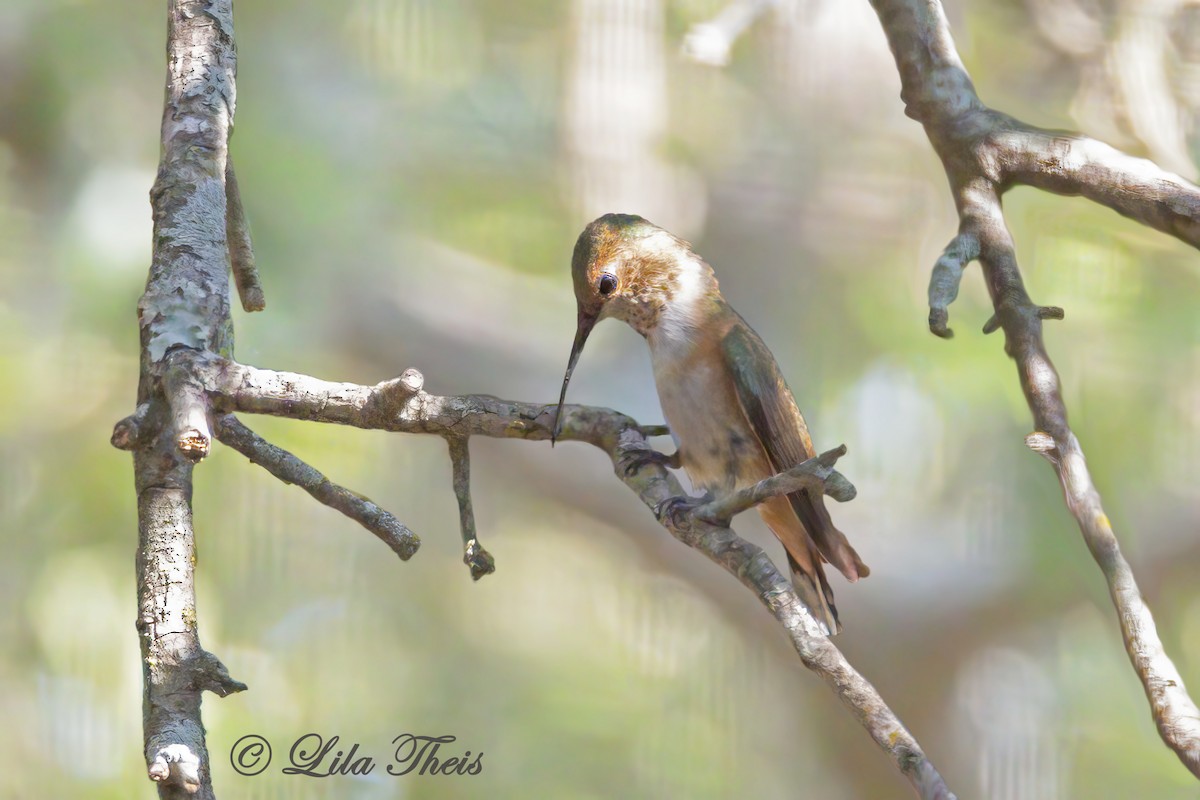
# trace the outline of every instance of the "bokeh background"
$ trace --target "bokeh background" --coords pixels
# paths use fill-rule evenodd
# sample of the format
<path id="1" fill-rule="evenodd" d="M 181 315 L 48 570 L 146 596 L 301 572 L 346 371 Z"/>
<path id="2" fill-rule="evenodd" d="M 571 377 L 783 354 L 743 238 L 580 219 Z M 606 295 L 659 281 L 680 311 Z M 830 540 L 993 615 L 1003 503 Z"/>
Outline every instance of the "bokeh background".
<path id="1" fill-rule="evenodd" d="M 739 41 L 722 69 L 679 56 L 688 28 L 721 10 L 718 0 L 299 0 L 287 4 L 237 0 L 238 110 L 232 146 L 269 302 L 265 314 L 236 314 L 238 358 L 255 365 L 371 384 L 417 366 L 433 393 L 479 392 L 546 403 L 555 399 L 575 324 L 567 261 L 578 229 L 603 211 L 637 212 L 691 239 L 716 268 L 725 294 L 772 346 L 823 449 L 844 442 L 859 498 L 832 511 L 874 573 L 855 587 L 834 578 L 846 631 L 837 642 L 910 727 L 963 798 L 1197 797 L 1196 782 L 1160 743 L 1122 646 L 1103 582 L 1065 509 L 1052 470 L 1021 443 L 1032 424 L 1000 339 L 979 334 L 990 308 L 975 266 L 951 315 L 959 336 L 945 343 L 925 330 L 928 269 L 957 227 L 943 174 L 919 126 L 903 116 L 895 67 L 868 2 L 781 2 Z M 425 538 L 417 558 L 402 564 L 365 531 L 221 447 L 195 472 L 200 636 L 251 691 L 203 705 L 218 795 L 251 798 L 878 798 L 907 796 L 907 788 L 832 693 L 802 666 L 769 615 L 729 575 L 667 536 L 589 447 L 472 440 L 475 510 L 499 572 L 473 585 L 462 562 L 448 459 L 442 441 L 247 417 L 250 426 L 393 511 Z M 112 424 L 133 408 L 137 361 L 136 305 L 151 256 L 148 193 L 156 170 L 164 68 L 165 3 L 7 0 L 0 7 L 0 489 L 5 554 L 0 566 L 0 796 L 153 797 L 141 753 L 141 678 L 134 624 L 135 509 L 130 458 L 107 444 Z M 1089 464 L 1170 652 L 1195 696 L 1200 690 L 1200 272 L 1195 251 L 1089 203 L 1016 189 L 1005 200 L 1032 296 L 1068 312 L 1045 330 Z M 1200 52 L 1196 6 L 1179 3 L 953 0 L 948 9 L 961 52 L 986 102 L 1042 126 L 1083 129 L 1194 178 Z M 278 773 L 290 742 L 315 730 L 386 762 L 391 740 L 402 732 L 458 736 L 457 748 L 486 754 L 478 777 L 302 779 Z M 645 344 L 612 322 L 596 331 L 573 382 L 571 398 L 660 421 Z M 250 732 L 273 742 L 277 761 L 257 779 L 234 774 L 227 753 Z M 781 556 L 769 533 L 749 514 L 736 528 Z"/>

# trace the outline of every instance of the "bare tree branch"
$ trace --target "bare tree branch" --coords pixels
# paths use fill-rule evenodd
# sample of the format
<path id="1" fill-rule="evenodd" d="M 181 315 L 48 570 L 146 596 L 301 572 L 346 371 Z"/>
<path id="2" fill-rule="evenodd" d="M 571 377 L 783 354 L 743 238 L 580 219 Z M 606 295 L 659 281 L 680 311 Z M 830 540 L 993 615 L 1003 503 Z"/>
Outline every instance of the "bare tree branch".
<path id="1" fill-rule="evenodd" d="M 797 466 L 745 488 L 707 503 L 696 509 L 695 514 L 700 518 L 718 525 L 727 524 L 735 516 L 773 497 L 805 489 L 821 493 L 825 492 L 824 483 L 834 473 L 833 466 L 847 451 L 844 444 L 837 448 L 808 459 Z"/>
<path id="2" fill-rule="evenodd" d="M 897 62 L 907 114 L 922 124 L 945 168 L 961 221 L 959 233 L 935 267 L 930 289 L 930 328 L 937 335 L 948 336 L 946 307 L 954 298 L 964 264 L 975 257 L 980 261 L 996 311 L 984 332 L 1004 328 L 1007 353 L 1014 359 L 1036 429 L 1027 442 L 1056 468 L 1068 507 L 1104 575 L 1119 618 L 1126 649 L 1148 697 L 1160 736 L 1194 774 L 1200 777 L 1200 711 L 1189 696 L 1178 671 L 1163 649 L 1150 612 L 1140 593 L 1091 480 L 1080 444 L 1069 426 L 1057 374 L 1042 341 L 1042 320 L 1063 318 L 1062 308 L 1036 306 L 1025 290 L 1001 206 L 1001 194 L 1013 185 L 1024 184 L 1061 194 L 1083 196 L 1200 248 L 1200 189 L 1180 177 L 1086 137 L 1035 128 L 985 106 L 978 97 L 955 48 L 941 5 L 937 0 L 872 0 Z"/>
<path id="3" fill-rule="evenodd" d="M 140 638 L 144 684 L 143 723 L 147 776 L 158 784 L 160 798 L 211 800 L 213 793 L 200 706 L 205 689 L 222 696 L 245 689 L 199 641 L 194 583 L 194 535 L 191 510 L 192 462 L 207 453 L 210 438 L 209 401 L 192 376 L 182 371 L 167 374 L 162 360 L 173 349 L 192 347 L 230 353 L 233 334 L 229 316 L 225 178 L 227 137 L 233 118 L 235 56 L 231 0 L 168 0 L 167 75 L 161 134 L 161 161 L 151 196 L 154 224 L 154 251 L 146 289 L 138 305 L 141 348 L 137 411 L 114 429 L 113 444 L 133 447 L 139 528 L 137 567 Z"/>
<path id="4" fill-rule="evenodd" d="M 915 740 L 867 680 L 857 672 L 821 630 L 764 551 L 737 536 L 730 528 L 707 521 L 692 507 L 681 513 L 668 513 L 685 494 L 676 479 L 653 461 L 638 470 L 626 470 L 631 457 L 648 449 L 646 438 L 636 420 L 607 409 L 571 405 L 563 407 L 563 426 L 558 440 L 586 442 L 608 453 L 618 477 L 635 492 L 671 534 L 724 567 L 753 591 L 783 626 L 805 665 L 824 679 L 913 786 L 920 798 L 954 798 Z M 450 440 L 458 495 L 470 476 L 463 466 L 466 437 L 474 435 L 538 441 L 549 440 L 555 419 L 554 405 L 515 402 L 484 395 L 438 396 L 419 390 L 399 406 L 387 399 L 398 381 L 386 381 L 374 386 L 330 382 L 302 374 L 267 370 L 243 365 L 207 352 L 179 349 L 168 358 L 170 366 L 189 369 L 220 411 L 255 413 L 398 432 L 436 434 Z M 786 489 L 790 480 L 807 484 L 826 472 L 844 449 L 838 448 L 793 470 L 766 482 L 771 491 Z M 464 522 L 464 537 L 474 534 L 473 516 L 469 526 Z"/>
<path id="5" fill-rule="evenodd" d="M 215 419 L 215 427 L 218 440 L 241 453 L 253 463 L 261 466 L 281 481 L 299 486 L 321 503 L 337 510 L 354 520 L 374 534 L 405 562 L 416 552 L 420 545 L 419 537 L 392 515 L 365 497 L 330 481 L 326 476 L 291 453 L 266 441 L 243 424 L 232 413 Z"/>
<path id="6" fill-rule="evenodd" d="M 145 754 L 148 777 L 159 784 L 159 795 L 164 798 L 213 797 L 200 712 L 201 693 L 206 689 L 223 696 L 246 689 L 245 684 L 232 679 L 222 663 L 201 647 L 196 626 L 194 571 L 195 552 L 190 503 L 190 486 L 145 485 L 146 478 L 154 478 L 154 462 L 177 462 L 172 477 L 190 477 L 191 465 L 182 462 L 168 436 L 159 436 L 156 452 L 137 451 L 139 543 L 136 559 L 139 607 L 137 627 L 143 656 Z"/>

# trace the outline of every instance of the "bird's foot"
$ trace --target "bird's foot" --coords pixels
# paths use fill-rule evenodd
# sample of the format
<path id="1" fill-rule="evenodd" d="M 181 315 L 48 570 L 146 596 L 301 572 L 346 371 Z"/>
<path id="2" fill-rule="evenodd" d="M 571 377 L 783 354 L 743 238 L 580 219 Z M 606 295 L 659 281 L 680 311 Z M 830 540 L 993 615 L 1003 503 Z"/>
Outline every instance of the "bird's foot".
<path id="1" fill-rule="evenodd" d="M 672 469 L 679 469 L 681 465 L 680 456 L 678 451 L 670 455 L 648 448 L 629 451 L 622 455 L 617 466 L 624 477 L 631 477 L 647 465 L 654 464 Z"/>
<path id="2" fill-rule="evenodd" d="M 697 509 L 711 502 L 714 498 L 711 492 L 706 492 L 701 497 L 683 496 L 672 496 L 654 506 L 654 514 L 661 524 L 668 520 L 672 526 L 679 526 L 683 518 L 691 515 Z"/>

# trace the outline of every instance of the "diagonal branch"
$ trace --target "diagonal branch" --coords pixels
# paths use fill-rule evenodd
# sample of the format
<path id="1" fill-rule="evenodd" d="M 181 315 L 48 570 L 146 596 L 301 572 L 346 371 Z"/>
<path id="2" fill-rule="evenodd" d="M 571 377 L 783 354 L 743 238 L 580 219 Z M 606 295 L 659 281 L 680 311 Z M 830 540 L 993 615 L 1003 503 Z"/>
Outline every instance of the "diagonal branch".
<path id="1" fill-rule="evenodd" d="M 839 458 L 847 452 L 845 444 L 809 459 L 790 469 L 758 482 L 753 485 L 707 503 L 696 509 L 695 516 L 717 525 L 727 525 L 733 517 L 773 497 L 807 489 L 820 493 L 825 493 L 825 482 L 834 472 L 833 468 Z"/>
<path id="2" fill-rule="evenodd" d="M 945 168 L 961 221 L 959 235 L 939 261 L 930 288 L 930 330 L 948 336 L 946 305 L 953 300 L 964 263 L 978 257 L 996 310 L 984 331 L 1004 329 L 1006 352 L 1014 359 L 1036 430 L 1027 442 L 1056 468 L 1068 507 L 1105 578 L 1119 618 L 1126 650 L 1146 693 L 1161 737 L 1194 775 L 1200 776 L 1200 711 L 1187 693 L 1179 672 L 1164 651 L 1149 610 L 1119 545 L 1089 474 L 1080 444 L 1069 426 L 1057 374 L 1042 338 L 1042 320 L 1063 318 L 1062 309 L 1035 305 L 1026 292 L 1001 206 L 1001 194 L 1013 185 L 1024 184 L 1067 195 L 1081 195 L 1200 248 L 1200 188 L 1142 159 L 1133 158 L 1087 137 L 1038 129 L 986 107 L 978 97 L 955 48 L 943 10 L 938 0 L 872 0 L 897 62 L 907 114 L 921 123 Z M 972 237 L 978 249 L 962 247 L 964 235 Z"/>
<path id="3" fill-rule="evenodd" d="M 268 442 L 243 424 L 231 413 L 215 419 L 215 430 L 218 440 L 242 454 L 253 463 L 261 466 L 283 482 L 297 485 L 321 503 L 339 511 L 357 522 L 376 536 L 403 560 L 407 561 L 420 547 L 420 538 L 392 515 L 367 498 L 330 481 L 326 476 L 291 453 Z"/>
<path id="4" fill-rule="evenodd" d="M 922 798 L 948 800 L 954 796 L 913 737 L 874 688 L 850 664 L 799 601 L 790 585 L 762 550 L 737 536 L 728 526 L 710 523 L 693 510 L 682 513 L 660 513 L 685 494 L 677 480 L 659 465 L 650 462 L 640 470 L 626 470 L 629 460 L 650 447 L 642 430 L 633 419 L 608 409 L 564 405 L 560 441 L 585 441 L 608 454 L 618 478 L 633 490 L 672 535 L 708 556 L 750 588 L 784 628 L 804 664 L 828 684 Z M 419 390 L 400 405 L 388 399 L 397 381 L 386 381 L 374 386 L 329 382 L 302 374 L 258 369 L 200 351 L 180 350 L 168 357 L 171 365 L 190 370 L 220 412 L 245 412 L 399 432 L 433 434 L 448 438 L 461 510 L 468 476 L 465 439 L 473 435 L 537 441 L 550 440 L 556 406 L 517 402 L 481 395 L 439 397 Z M 830 471 L 840 448 L 797 467 L 800 476 L 782 475 L 767 481 L 772 490 L 786 489 L 790 481 L 807 482 Z M 463 514 L 465 536 L 474 534 L 474 522 L 468 511 Z"/>
<path id="5" fill-rule="evenodd" d="M 1156 230 L 1166 233 L 1194 247 L 1200 247 L 1200 187 L 1146 159 L 1130 156 L 1106 144 L 1084 136 L 1035 128 L 1013 120 L 1016 127 L 1006 131 L 1000 128 L 990 139 L 1004 155 L 1004 170 L 1011 181 L 1067 196 L 1082 196 Z"/>

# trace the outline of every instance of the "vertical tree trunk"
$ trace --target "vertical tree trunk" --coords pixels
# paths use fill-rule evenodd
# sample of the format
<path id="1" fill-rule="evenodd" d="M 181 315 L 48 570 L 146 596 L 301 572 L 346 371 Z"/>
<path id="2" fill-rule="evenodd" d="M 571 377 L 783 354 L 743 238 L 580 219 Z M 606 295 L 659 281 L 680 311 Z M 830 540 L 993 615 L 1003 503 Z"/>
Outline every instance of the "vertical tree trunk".
<path id="1" fill-rule="evenodd" d="M 181 347 L 231 354 L 226 226 L 227 141 L 233 118 L 235 59 L 231 0 L 170 0 L 168 7 L 168 64 L 162 130 L 162 157 L 151 197 L 154 221 L 154 253 L 146 290 L 138 305 L 141 351 L 137 414 L 128 428 L 119 426 L 113 441 L 125 435 L 133 443 L 139 526 L 137 559 L 138 621 L 144 676 L 144 738 L 148 777 L 159 783 L 160 798 L 213 798 L 211 776 L 200 711 L 202 690 L 209 689 L 223 695 L 246 688 L 230 678 L 220 661 L 202 649 L 198 636 L 194 581 L 196 551 L 191 506 L 193 461 L 207 453 L 210 412 L 202 392 L 189 390 L 188 382 L 176 380 L 164 366 L 168 353 Z"/>

